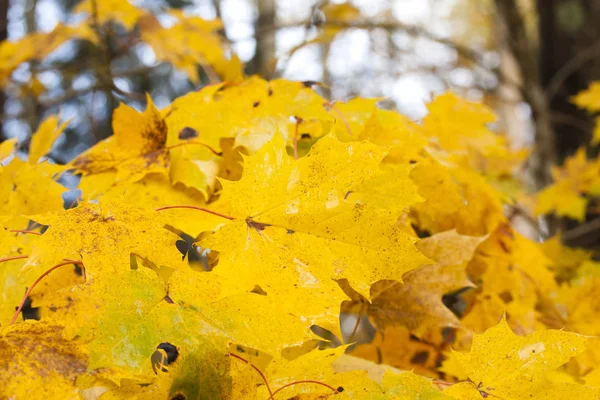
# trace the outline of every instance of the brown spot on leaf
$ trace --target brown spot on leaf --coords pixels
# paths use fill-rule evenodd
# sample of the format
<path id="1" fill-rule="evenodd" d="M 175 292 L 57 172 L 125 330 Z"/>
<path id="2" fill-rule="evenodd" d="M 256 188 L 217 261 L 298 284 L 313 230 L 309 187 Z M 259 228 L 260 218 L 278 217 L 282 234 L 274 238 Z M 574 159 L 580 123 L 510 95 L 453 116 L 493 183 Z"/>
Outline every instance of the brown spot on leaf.
<path id="1" fill-rule="evenodd" d="M 189 127 L 185 127 L 179 132 L 178 137 L 181 140 L 187 140 L 199 137 L 199 135 L 198 131 L 193 128 Z"/>
<path id="2" fill-rule="evenodd" d="M 250 219 L 247 219 L 246 222 L 248 226 L 253 228 L 258 231 L 262 231 L 263 230 L 268 226 L 271 226 L 268 224 L 262 223 L 254 221 Z"/>

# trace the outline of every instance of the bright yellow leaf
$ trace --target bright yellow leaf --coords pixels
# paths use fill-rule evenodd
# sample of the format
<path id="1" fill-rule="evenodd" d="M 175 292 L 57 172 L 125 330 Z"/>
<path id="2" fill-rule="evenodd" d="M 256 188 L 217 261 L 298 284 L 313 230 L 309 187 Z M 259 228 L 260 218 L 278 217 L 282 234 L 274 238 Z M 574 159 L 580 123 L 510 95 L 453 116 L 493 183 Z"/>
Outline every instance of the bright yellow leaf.
<path id="1" fill-rule="evenodd" d="M 596 398 L 599 393 L 592 389 L 579 385 L 551 382 L 548 378 L 548 373 L 556 369 L 565 363 L 572 357 L 584 351 L 585 347 L 586 337 L 577 334 L 554 330 L 538 331 L 526 336 L 516 336 L 505 321 L 501 320 L 500 324 L 479 335 L 475 335 L 471 350 L 467 353 L 453 352 L 453 356 L 469 378 L 469 382 L 463 382 L 448 388 L 443 392 L 458 398 L 476 398 L 475 394 L 485 397 L 495 397 L 507 400 L 528 398 L 539 399 L 569 399 L 574 397 L 585 399 Z"/>
<path id="2" fill-rule="evenodd" d="M 76 340 L 66 340 L 62 335 L 62 326 L 48 321 L 44 322 L 30 321 L 3 329 L 0 333 L 0 362 L 3 366 L 0 372 L 0 391 L 5 398 L 59 399 L 79 399 L 78 390 L 74 384 L 75 378 L 87 370 L 87 354 L 81 343 Z"/>
<path id="3" fill-rule="evenodd" d="M 136 255 L 158 266 L 167 266 L 173 268 L 182 268 L 181 255 L 175 247 L 176 236 L 163 228 L 165 223 L 158 212 L 114 202 L 102 205 L 84 204 L 70 210 L 30 216 L 35 221 L 50 227 L 34 245 L 27 266 L 38 266 L 44 271 L 65 258 L 70 258 L 83 261 L 88 277 L 94 277 L 103 273 L 115 272 L 129 267 L 130 255 Z"/>
<path id="4" fill-rule="evenodd" d="M 140 18 L 146 14 L 140 9 L 134 6 L 127 0 L 104 0 L 100 1 L 92 0 L 84 0 L 75 7 L 74 12 L 77 13 L 87 13 L 91 22 L 92 20 L 97 17 L 98 23 L 103 24 L 109 21 L 116 21 L 120 23 L 129 30 L 131 30 Z"/>
<path id="5" fill-rule="evenodd" d="M 32 136 L 29 154 L 29 164 L 36 164 L 41 158 L 49 152 L 54 142 L 62 133 L 69 122 L 69 120 L 59 125 L 57 116 L 50 116 L 42 122 L 33 136 Z"/>

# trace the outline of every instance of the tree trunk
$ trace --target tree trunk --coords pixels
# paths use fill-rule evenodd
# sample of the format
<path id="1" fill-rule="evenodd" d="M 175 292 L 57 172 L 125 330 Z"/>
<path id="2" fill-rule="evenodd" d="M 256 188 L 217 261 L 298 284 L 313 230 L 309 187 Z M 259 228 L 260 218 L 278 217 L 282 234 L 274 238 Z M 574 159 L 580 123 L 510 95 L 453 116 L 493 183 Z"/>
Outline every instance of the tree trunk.
<path id="1" fill-rule="evenodd" d="M 588 144 L 591 137 L 593 122 L 589 115 L 572 104 L 571 97 L 588 87 L 591 81 L 600 79 L 600 2 L 596 0 L 537 0 L 537 8 L 539 16 L 540 75 L 542 84 L 546 90 L 550 108 L 553 118 L 553 128 L 556 138 L 556 150 L 559 162 L 571 154 L 580 146 Z"/>
<path id="2" fill-rule="evenodd" d="M 535 129 L 535 146 L 532 153 L 531 164 L 535 181 L 538 187 L 543 187 L 551 183 L 551 166 L 556 163 L 556 140 L 551 119 L 550 110 L 541 81 L 538 58 L 530 37 L 528 35 L 524 19 L 521 14 L 516 0 L 495 0 L 499 21 L 499 26 L 503 39 L 507 44 L 512 56 L 517 63 L 520 76 L 522 97 L 531 106 Z"/>
<path id="3" fill-rule="evenodd" d="M 276 21 L 276 0 L 257 0 L 258 16 L 255 26 L 256 50 L 253 58 L 248 65 L 248 72 L 251 74 L 259 74 L 268 79 L 274 70 L 275 54 L 275 37 L 276 31 L 275 27 Z"/>

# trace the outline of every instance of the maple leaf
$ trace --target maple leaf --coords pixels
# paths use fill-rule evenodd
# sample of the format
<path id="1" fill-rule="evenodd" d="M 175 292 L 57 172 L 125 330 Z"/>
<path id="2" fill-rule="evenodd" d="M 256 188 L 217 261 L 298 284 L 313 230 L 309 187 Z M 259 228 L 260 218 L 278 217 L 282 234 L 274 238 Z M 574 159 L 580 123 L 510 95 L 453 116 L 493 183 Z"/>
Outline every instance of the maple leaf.
<path id="1" fill-rule="evenodd" d="M 16 158 L 4 167 L 0 167 L 0 215 L 10 215 L 12 222 L 5 222 L 6 226 L 21 228 L 27 223 L 19 216 L 23 215 L 48 212 L 63 209 L 62 193 L 67 190 L 52 178 L 62 171 L 63 167 L 47 163 L 33 165 Z"/>
<path id="2" fill-rule="evenodd" d="M 368 143 L 341 143 L 329 134 L 316 143 L 307 156 L 295 161 L 288 157 L 281 138 L 277 137 L 253 156 L 246 158 L 243 176 L 238 182 L 223 181 L 223 199 L 230 204 L 233 216 L 239 218 L 223 226 L 212 235 L 200 241 L 201 246 L 220 251 L 220 262 L 213 272 L 238 283 L 235 287 L 229 287 L 234 292 L 251 290 L 256 284 L 270 296 L 278 296 L 309 321 L 315 316 L 331 309 L 341 297 L 341 292 L 333 280 L 347 278 L 352 286 L 364 292 L 378 279 L 401 279 L 402 273 L 415 267 L 426 260 L 413 245 L 414 240 L 395 226 L 396 218 L 392 213 L 345 200 L 346 193 L 373 175 L 385 153 L 383 149 Z M 366 270 L 363 265 L 378 265 L 375 269 Z"/>
<path id="3" fill-rule="evenodd" d="M 423 201 L 417 190 L 416 186 L 413 182 L 410 176 L 413 167 L 412 165 L 382 164 L 379 172 L 363 184 L 356 186 L 347 194 L 347 199 L 361 203 L 372 205 L 384 209 L 389 210 L 399 215 L 408 210 L 410 206 L 414 205 Z"/>
<path id="4" fill-rule="evenodd" d="M 596 113 L 600 112 L 600 82 L 596 81 L 590 84 L 589 88 L 585 91 L 581 92 L 577 95 L 572 98 L 573 102 L 578 106 L 592 113 Z M 600 144 L 600 117 L 596 117 L 596 123 L 595 128 L 593 132 L 593 136 L 592 143 L 596 144 Z"/>
<path id="5" fill-rule="evenodd" d="M 90 276 L 94 277 L 105 272 L 118 271 L 129 265 L 130 255 L 136 255 L 159 266 L 167 266 L 173 268 L 182 268 L 180 254 L 174 245 L 177 237 L 163 228 L 164 222 L 159 214 L 154 211 L 130 206 L 117 202 L 100 205 L 85 204 L 73 209 L 63 211 L 31 216 L 34 221 L 50 227 L 34 245 L 27 265 L 48 267 L 65 258 L 82 260 Z"/>
<path id="6" fill-rule="evenodd" d="M 465 151 L 469 148 L 476 148 L 484 151 L 488 148 L 498 146 L 501 139 L 485 126 L 496 119 L 493 112 L 484 105 L 464 100 L 449 92 L 438 96 L 427 107 L 429 112 L 423 120 L 423 133 L 443 149 L 452 152 L 458 152 Z"/>
<path id="7" fill-rule="evenodd" d="M 60 23 L 51 31 L 47 33 L 37 32 L 31 33 L 16 41 L 3 41 L 0 45 L 0 85 L 5 86 L 12 72 L 22 63 L 29 60 L 41 60 L 49 55 L 63 44 L 69 40 L 76 39 L 84 39 L 92 42 L 96 42 L 95 34 L 87 24 L 82 24 L 75 26 L 67 26 Z"/>
<path id="8" fill-rule="evenodd" d="M 431 380 L 413 373 L 385 368 L 377 382 L 370 378 L 366 370 L 374 368 L 366 363 L 348 368 L 335 362 L 344 352 L 344 346 L 333 350 L 313 351 L 294 360 L 275 359 L 269 363 L 264 373 L 274 393 L 279 390 L 289 398 L 334 398 L 347 399 L 359 398 L 382 399 L 401 399 L 406 400 L 418 398 L 429 399 L 452 399 L 438 391 L 433 385 Z M 244 397 L 260 399 L 270 395 L 264 384 L 259 386 L 254 397 Z M 234 369 L 234 391 L 242 392 L 243 388 L 236 387 L 236 377 Z M 248 393 L 247 389 L 242 393 Z"/>
<path id="9" fill-rule="evenodd" d="M 156 175 L 160 174 L 169 176 L 173 185 L 181 184 L 203 193 L 205 198 L 209 198 L 209 189 L 215 185 L 218 166 L 216 153 L 213 149 L 193 140 L 196 135 L 189 137 L 174 136 L 175 132 L 168 130 L 165 121 L 148 96 L 148 106 L 142 114 L 122 103 L 115 111 L 113 119 L 114 136 L 104 140 L 73 160 L 70 164 L 75 171 L 83 173 L 82 181 L 80 185 L 86 198 L 96 198 L 98 194 L 108 191 L 113 186 L 121 186 L 125 188 L 151 174 Z"/>
<path id="10" fill-rule="evenodd" d="M 468 279 L 465 271 L 466 265 L 473 255 L 475 248 L 483 239 L 459 235 L 454 231 L 447 231 L 419 241 L 417 246 L 425 256 L 437 262 L 437 264 L 423 265 L 416 269 L 407 272 L 402 276 L 403 284 L 393 281 L 380 281 L 373 284 L 370 289 L 371 302 L 364 299 L 356 299 L 367 305 L 366 312 L 378 328 L 383 331 L 386 327 L 396 325 L 405 326 L 414 334 L 419 337 L 435 332 L 441 327 L 459 327 L 459 322 L 455 315 L 441 302 L 443 295 L 459 289 L 474 286 Z"/>
<path id="11" fill-rule="evenodd" d="M 87 371 L 87 355 L 85 349 L 80 341 L 72 340 L 66 340 L 62 335 L 62 326 L 48 321 L 44 322 L 27 321 L 27 322 L 6 328 L 0 331 L 0 361 L 3 367 L 0 373 L 0 392 L 7 398 L 21 398 L 26 397 L 44 399 L 56 398 L 67 399 L 79 399 L 78 390 L 72 383 L 78 375 Z"/>
<path id="12" fill-rule="evenodd" d="M 0 162 L 4 161 L 6 159 L 12 155 L 15 151 L 18 144 L 18 142 L 17 138 L 12 138 L 14 139 L 10 139 L 3 141 L 0 145 Z"/>
<path id="13" fill-rule="evenodd" d="M 182 271 L 178 271 L 170 278 L 168 288 L 168 295 L 179 308 L 178 313 L 192 331 L 202 330 L 208 324 L 213 332 L 217 332 L 231 343 L 261 350 L 268 353 L 277 354 L 281 352 L 283 348 L 301 343 L 312 337 L 304 328 L 304 323 L 299 320 L 298 316 L 290 313 L 289 303 L 280 301 L 280 299 L 257 293 L 242 293 L 224 296 L 223 293 L 227 293 L 227 287 L 235 282 L 224 280 L 212 273 L 186 273 Z"/>
<path id="14" fill-rule="evenodd" d="M 56 210 L 63 208 L 62 193 L 66 190 L 53 179 L 64 170 L 62 166 L 46 163 L 38 163 L 43 156 L 50 150 L 54 142 L 63 131 L 69 121 L 59 125 L 57 116 L 50 116 L 42 122 L 32 137 L 29 155 L 27 163 L 16 157 L 6 166 L 0 167 L 0 215 L 12 215 L 11 226 L 19 227 L 18 224 L 26 224 L 23 218 L 19 218 L 20 215 L 38 213 Z M 14 151 L 15 142 L 13 142 L 11 152 Z"/>
<path id="15" fill-rule="evenodd" d="M 421 128 L 406 117 L 394 111 L 382 110 L 376 109 L 366 122 L 362 131 L 360 132 L 359 139 L 368 139 L 374 143 L 384 146 L 389 146 L 390 150 L 384 161 L 388 163 L 414 163 L 421 158 L 421 153 L 427 142 L 421 132 Z"/>
<path id="16" fill-rule="evenodd" d="M 175 100 L 166 112 L 166 121 L 170 132 L 180 133 L 185 129 L 192 129 L 197 132 L 198 140 L 214 148 L 220 147 L 220 138 L 231 137 L 236 139 L 236 146 L 245 146 L 252 153 L 258 150 L 278 132 L 287 142 L 291 144 L 297 135 L 305 133 L 313 137 L 321 137 L 326 131 L 316 130 L 319 124 L 307 124 L 312 121 L 332 121 L 331 117 L 324 107 L 325 100 L 312 89 L 301 82 L 292 82 L 279 79 L 267 81 L 257 77 L 253 77 L 241 83 L 212 85 L 195 92 L 190 93 Z M 306 124 L 313 129 L 307 132 L 303 129 Z M 294 116 L 296 122 L 289 122 Z"/>
<path id="17" fill-rule="evenodd" d="M 597 196 L 600 195 L 600 159 L 596 160 L 587 160 L 585 149 L 581 147 L 576 154 L 566 160 L 562 168 L 554 166 L 552 172 L 554 183 L 541 191 L 538 195 L 538 201 L 535 211 L 537 215 L 548 213 L 554 211 L 557 215 L 569 217 L 580 221 L 584 220 L 587 207 L 589 200 L 585 195 Z"/>
<path id="18" fill-rule="evenodd" d="M 551 261 L 545 257 L 538 243 L 529 240 L 516 232 L 510 226 L 500 226 L 478 247 L 475 255 L 468 265 L 467 270 L 472 281 L 477 283 L 482 290 L 485 297 L 490 291 L 499 297 L 483 299 L 490 301 L 500 298 L 505 305 L 505 310 L 494 307 L 495 311 L 486 318 L 482 318 L 482 313 L 474 317 L 474 321 L 490 320 L 492 314 L 498 318 L 506 311 L 510 323 L 515 323 L 521 329 L 532 330 L 535 325 L 535 311 L 536 305 L 549 299 L 555 295 L 557 290 L 557 285 L 550 270 Z"/>
<path id="19" fill-rule="evenodd" d="M 417 340 L 408 329 L 402 326 L 389 326 L 376 333 L 372 341 L 368 343 L 359 343 L 354 347 L 351 348 L 350 354 L 353 356 L 394 367 L 406 371 L 413 371 L 418 375 L 436 378 L 438 373 L 433 372 L 440 356 L 440 352 L 436 345 Z"/>
<path id="20" fill-rule="evenodd" d="M 127 0 L 104 0 L 100 1 L 90 0 L 84 0 L 75 7 L 74 12 L 77 13 L 87 13 L 90 19 L 96 18 L 98 19 L 98 23 L 103 24 L 109 21 L 116 21 L 120 23 L 129 30 L 131 30 L 140 18 L 147 14 L 135 6 L 134 6 Z"/>
<path id="21" fill-rule="evenodd" d="M 538 331 L 526 336 L 518 336 L 512 332 L 506 321 L 502 320 L 499 324 L 480 335 L 475 335 L 470 353 L 453 352 L 452 356 L 468 376 L 469 381 L 454 385 L 443 392 L 458 398 L 498 397 L 504 399 L 521 399 L 525 398 L 542 399 L 567 399 L 574 395 L 584 398 L 594 398 L 599 395 L 596 390 L 578 385 L 553 382 L 548 379 L 548 374 L 585 349 L 586 337 L 574 333 L 552 330 Z"/>
<path id="22" fill-rule="evenodd" d="M 591 259 L 593 254 L 589 250 L 581 248 L 574 248 L 566 246 L 562 243 L 559 235 L 555 235 L 542 243 L 541 248 L 547 258 L 552 260 L 552 267 L 551 267 L 556 278 L 559 282 L 571 280 L 574 277 L 585 262 Z"/>
<path id="23" fill-rule="evenodd" d="M 134 183 L 113 186 L 115 171 L 90 176 L 82 180 L 80 186 L 85 200 L 98 200 L 100 204 L 115 202 L 122 202 L 144 208 L 153 209 L 172 204 L 182 204 L 206 208 L 207 204 L 200 190 L 173 186 L 169 178 L 161 174 L 151 174 Z M 202 232 L 215 230 L 219 226 L 223 224 L 223 219 L 211 214 L 204 215 L 202 219 L 198 219 L 198 211 L 191 209 L 174 209 L 162 213 L 162 218 L 166 225 L 186 233 L 195 238 Z M 222 211 L 219 204 L 211 203 L 211 209 L 224 212 L 230 211 L 225 207 Z"/>
<path id="24" fill-rule="evenodd" d="M 200 77 L 197 65 L 201 65 L 209 77 L 215 79 L 211 75 L 217 74 L 225 81 L 239 81 L 243 79 L 242 65 L 237 57 L 225 58 L 225 45 L 217 32 L 223 28 L 221 20 L 206 21 L 198 17 L 185 17 L 181 14 L 173 13 L 178 18 L 179 22 L 167 28 L 163 28 L 156 18 L 149 16 L 144 17 L 140 22 L 142 40 L 151 46 L 156 55 L 157 59 L 171 63 L 177 68 L 183 70 L 194 84 L 200 83 Z"/>
<path id="25" fill-rule="evenodd" d="M 152 102 L 151 98 L 147 96 L 148 105 L 144 113 L 139 113 L 134 109 L 122 103 L 115 111 L 113 118 L 113 127 L 114 135 L 98 144 L 73 160 L 71 164 L 75 171 L 86 174 L 95 174 L 113 169 L 117 169 L 116 181 L 125 180 L 135 181 L 150 173 L 165 173 L 169 163 L 169 155 L 165 147 L 167 139 L 167 127 L 159 112 Z"/>
<path id="26" fill-rule="evenodd" d="M 330 102 L 325 105 L 333 116 L 342 123 L 344 129 L 340 129 L 337 133 L 341 141 L 357 140 L 358 136 L 364 129 L 367 122 L 377 110 L 377 103 L 383 98 L 369 98 L 355 97 L 349 100 L 341 102 L 341 101 Z M 367 136 L 360 139 L 369 139 Z"/>
<path id="27" fill-rule="evenodd" d="M 426 202 L 413 205 L 413 213 L 420 228 L 431 233 L 441 232 L 456 229 L 459 234 L 479 236 L 489 233 L 506 220 L 503 214 L 502 203 L 498 194 L 484 179 L 480 174 L 460 168 L 449 169 L 436 161 L 431 159 L 423 159 L 411 171 L 411 177 L 418 189 L 418 194 L 424 198 Z"/>
<path id="28" fill-rule="evenodd" d="M 30 164 L 35 164 L 45 155 L 49 152 L 54 142 L 62 133 L 69 122 L 69 120 L 59 125 L 57 116 L 50 116 L 42 122 L 33 136 L 31 142 L 28 159 Z"/>

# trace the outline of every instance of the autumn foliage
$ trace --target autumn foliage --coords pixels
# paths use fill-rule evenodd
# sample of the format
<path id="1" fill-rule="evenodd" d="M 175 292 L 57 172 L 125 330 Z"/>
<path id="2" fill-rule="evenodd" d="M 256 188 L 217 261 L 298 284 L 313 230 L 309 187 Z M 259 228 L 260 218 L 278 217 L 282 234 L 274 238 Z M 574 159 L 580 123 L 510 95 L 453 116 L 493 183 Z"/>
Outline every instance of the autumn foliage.
<path id="1" fill-rule="evenodd" d="M 113 135 L 64 165 L 50 164 L 45 157 L 68 123 L 54 116 L 45 120 L 33 136 L 27 157 L 15 151 L 16 139 L 0 143 L 0 398 L 31 399 L 466 399 L 598 399 L 600 395 L 600 267 L 587 250 L 564 247 L 557 236 L 539 244 L 519 233 L 510 218 L 516 213 L 553 213 L 583 220 L 590 196 L 600 196 L 600 160 L 588 160 L 583 150 L 554 171 L 555 183 L 538 194 L 528 193 L 517 177 L 528 151 L 511 149 L 506 138 L 488 128 L 496 118 L 489 108 L 446 93 L 433 100 L 423 121 L 415 122 L 397 112 L 377 108 L 378 99 L 355 98 L 343 103 L 320 97 L 312 83 L 242 77 L 238 59 L 226 56 L 214 31 L 218 23 L 182 17 L 167 36 L 158 22 L 136 8 L 122 11 L 123 1 L 101 1 L 96 23 L 114 20 L 131 29 L 136 23 L 159 57 L 199 79 L 195 65 L 205 63 L 224 80 L 181 97 L 160 111 L 148 96 L 144 112 L 122 103 L 113 114 Z M 78 27 L 60 27 L 50 36 L 26 37 L 27 44 L 73 34 L 95 39 L 88 20 Z M 573 101 L 592 112 L 600 111 L 600 83 Z M 64 174 L 81 176 L 77 188 L 66 188 L 57 182 Z M 75 189 L 81 196 L 75 204 L 64 204 L 63 193 Z M 0 53 L 5 54 L 19 44 L 3 43 Z M 87 0 L 79 10 L 91 12 Z M 14 66 L 4 63 L 3 76 Z"/>

